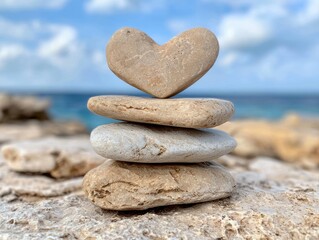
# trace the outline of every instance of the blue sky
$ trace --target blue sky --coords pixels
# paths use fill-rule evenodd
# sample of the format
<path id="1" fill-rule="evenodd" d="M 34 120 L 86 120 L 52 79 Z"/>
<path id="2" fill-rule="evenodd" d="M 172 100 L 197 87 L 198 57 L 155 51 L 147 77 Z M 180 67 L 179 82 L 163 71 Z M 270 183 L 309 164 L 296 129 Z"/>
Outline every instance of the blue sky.
<path id="1" fill-rule="evenodd" d="M 201 79 L 184 92 L 189 93 L 243 93 L 247 92 L 268 93 L 278 93 L 282 92 L 293 93 L 319 93 L 319 0 L 268 0 L 264 1 L 242 0 L 198 0 L 192 1 L 178 0 L 66 0 L 0 0 L 0 90 L 71 91 L 96 91 L 133 94 L 140 92 L 118 78 L 106 67 L 105 46 L 108 40 L 117 29 L 126 26 L 137 28 L 144 31 L 161 45 L 174 36 L 190 28 L 199 26 L 208 28 L 216 34 L 220 43 L 220 54 L 213 68 Z"/>

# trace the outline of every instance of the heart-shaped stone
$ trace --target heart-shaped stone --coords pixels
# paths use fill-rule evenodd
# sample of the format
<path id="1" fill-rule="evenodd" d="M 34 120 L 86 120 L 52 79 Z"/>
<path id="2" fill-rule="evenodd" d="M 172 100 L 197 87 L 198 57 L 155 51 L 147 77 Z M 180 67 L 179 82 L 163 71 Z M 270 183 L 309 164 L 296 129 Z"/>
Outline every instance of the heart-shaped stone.
<path id="1" fill-rule="evenodd" d="M 203 28 L 195 28 L 184 32 L 163 45 L 159 45 L 146 34 L 136 29 L 126 27 L 119 30 L 113 35 L 106 48 L 107 62 L 109 67 L 117 76 L 131 85 L 158 98 L 166 98 L 174 95 L 182 91 L 191 85 L 203 76 L 213 65 L 218 55 L 219 49 L 218 41 L 213 33 L 207 29 Z"/>

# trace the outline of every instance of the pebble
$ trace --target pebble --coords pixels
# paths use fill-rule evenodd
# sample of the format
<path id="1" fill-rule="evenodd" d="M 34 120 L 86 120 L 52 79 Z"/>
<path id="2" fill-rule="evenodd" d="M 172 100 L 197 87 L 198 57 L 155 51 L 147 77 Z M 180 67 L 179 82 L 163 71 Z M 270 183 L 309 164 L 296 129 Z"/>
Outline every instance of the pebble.
<path id="1" fill-rule="evenodd" d="M 139 124 L 123 122 L 104 125 L 98 127 L 92 131 L 90 140 L 93 148 L 100 155 L 106 158 L 122 161 L 145 163 L 196 162 L 203 162 L 212 160 L 228 153 L 234 149 L 236 145 L 236 141 L 227 134 L 221 131 L 212 129 L 200 130 L 169 127 L 145 124 Z"/>
<path id="2" fill-rule="evenodd" d="M 230 196 L 235 187 L 235 182 L 232 176 L 222 167 L 216 163 L 178 164 L 143 164 L 129 163 L 109 160 L 103 164 L 87 173 L 83 181 L 83 189 L 86 196 L 96 205 L 104 209 L 117 210 L 142 210 L 159 206 L 195 203 L 204 202 L 224 198 Z"/>
<path id="3" fill-rule="evenodd" d="M 136 122 L 148 123 L 169 126 L 189 128 L 211 128 L 222 124 L 228 121 L 232 116 L 234 112 L 234 105 L 229 101 L 219 99 L 207 98 L 191 98 L 163 99 L 147 98 L 128 96 L 97 96 L 89 99 L 88 104 L 89 110 L 97 114 L 107 117 L 115 119 Z"/>
<path id="4" fill-rule="evenodd" d="M 56 178 L 68 178 L 82 176 L 95 167 L 103 163 L 104 159 L 95 153 L 90 145 L 89 138 L 85 136 L 76 136 L 74 137 L 48 137 L 31 140 L 18 141 L 4 145 L 1 149 L 1 152 L 5 161 L 10 169 L 17 172 L 32 173 L 40 174 L 47 173 Z"/>

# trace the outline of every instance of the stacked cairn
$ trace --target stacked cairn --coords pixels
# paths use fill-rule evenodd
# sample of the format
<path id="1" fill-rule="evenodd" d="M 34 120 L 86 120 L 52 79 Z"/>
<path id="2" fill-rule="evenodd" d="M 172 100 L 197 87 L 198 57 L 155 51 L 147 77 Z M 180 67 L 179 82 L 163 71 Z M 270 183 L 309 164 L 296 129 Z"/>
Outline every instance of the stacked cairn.
<path id="1" fill-rule="evenodd" d="M 182 91 L 199 79 L 211 68 L 217 57 L 219 49 L 218 41 L 213 33 L 207 29 L 201 28 L 195 28 L 185 32 L 165 44 L 160 46 L 144 33 L 132 28 L 123 28 L 115 33 L 108 44 L 106 50 L 108 66 L 118 77 L 135 87 L 156 97 L 157 98 L 147 98 L 128 96 L 100 96 L 92 97 L 88 102 L 88 108 L 94 113 L 107 117 L 125 121 L 99 126 L 91 134 L 91 144 L 96 152 L 107 159 L 105 163 L 87 173 L 83 181 L 83 188 L 87 197 L 96 205 L 104 209 L 119 210 L 141 210 L 159 206 L 205 202 L 230 196 L 235 187 L 235 182 L 232 176 L 223 167 L 211 161 L 232 151 L 236 145 L 235 140 L 225 133 L 217 130 L 208 129 L 224 123 L 230 119 L 234 111 L 233 104 L 228 101 L 210 98 L 186 98 L 164 99 L 172 96 Z"/>

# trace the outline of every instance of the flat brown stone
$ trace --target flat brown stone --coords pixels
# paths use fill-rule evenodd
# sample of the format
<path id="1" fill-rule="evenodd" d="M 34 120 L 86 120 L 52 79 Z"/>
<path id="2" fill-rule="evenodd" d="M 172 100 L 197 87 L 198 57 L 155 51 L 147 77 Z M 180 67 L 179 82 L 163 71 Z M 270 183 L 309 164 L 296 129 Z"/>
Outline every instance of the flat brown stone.
<path id="1" fill-rule="evenodd" d="M 209 98 L 189 98 L 167 99 L 160 99 L 125 96 L 97 96 L 89 99 L 88 104 L 89 110 L 97 114 L 107 117 L 115 119 L 136 122 L 146 123 L 187 128 L 211 128 L 222 124 L 228 121 L 232 116 L 234 112 L 234 107 L 232 103 L 225 100 Z"/>
<path id="2" fill-rule="evenodd" d="M 126 27 L 117 31 L 112 37 L 107 46 L 106 53 L 108 66 L 117 76 L 131 85 L 158 98 L 166 98 L 174 95 L 184 90 L 202 77 L 213 65 L 218 55 L 219 49 L 218 41 L 213 33 L 207 29 L 203 28 L 194 28 L 183 33 L 161 46 L 144 33 L 136 29 Z"/>
<path id="3" fill-rule="evenodd" d="M 49 137 L 32 140 L 18 141 L 5 145 L 1 148 L 1 152 L 7 164 L 11 170 L 19 172 L 41 174 L 48 173 L 55 178 L 67 178 L 81 176 L 93 168 L 104 162 L 104 159 L 95 153 L 90 145 L 89 138 L 86 136 L 81 136 L 79 135 L 74 137 Z"/>
<path id="4" fill-rule="evenodd" d="M 114 161 L 110 160 L 87 173 L 84 178 L 83 183 L 83 188 L 86 195 L 94 204 L 104 209 L 117 210 L 141 210 L 159 206 L 193 203 L 204 202 L 227 197 L 231 195 L 235 187 L 235 182 L 231 175 L 222 167 L 214 163 L 186 164 L 139 164 Z"/>

